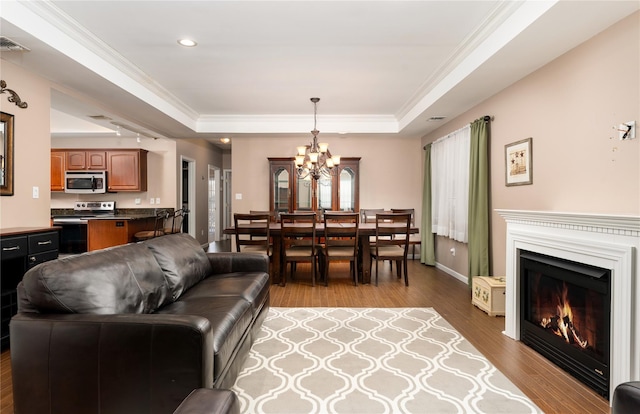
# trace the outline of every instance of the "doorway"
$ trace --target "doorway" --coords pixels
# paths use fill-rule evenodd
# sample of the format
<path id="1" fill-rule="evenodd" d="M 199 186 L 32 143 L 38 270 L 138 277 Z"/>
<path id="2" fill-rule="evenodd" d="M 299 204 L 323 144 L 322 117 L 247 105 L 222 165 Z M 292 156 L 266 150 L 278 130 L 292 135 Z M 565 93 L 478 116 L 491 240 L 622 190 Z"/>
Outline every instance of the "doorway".
<path id="1" fill-rule="evenodd" d="M 220 183 L 220 170 L 219 168 L 209 164 L 208 167 L 208 242 L 211 243 L 220 240 L 220 213 L 219 209 L 220 201 L 220 193 L 219 189 Z"/>
<path id="2" fill-rule="evenodd" d="M 223 213 L 223 224 L 224 228 L 232 227 L 232 218 L 231 207 L 232 203 L 231 196 L 232 176 L 231 169 L 225 169 L 223 172 L 223 196 L 224 200 Z M 228 235 L 224 235 L 224 239 L 228 239 L 231 237 Z"/>
<path id="3" fill-rule="evenodd" d="M 182 156 L 181 157 L 182 174 L 181 181 L 181 198 L 182 208 L 186 215 L 183 220 L 182 226 L 182 232 L 186 233 L 197 239 L 195 232 L 196 227 L 195 224 L 196 211 L 195 194 L 195 160 Z"/>

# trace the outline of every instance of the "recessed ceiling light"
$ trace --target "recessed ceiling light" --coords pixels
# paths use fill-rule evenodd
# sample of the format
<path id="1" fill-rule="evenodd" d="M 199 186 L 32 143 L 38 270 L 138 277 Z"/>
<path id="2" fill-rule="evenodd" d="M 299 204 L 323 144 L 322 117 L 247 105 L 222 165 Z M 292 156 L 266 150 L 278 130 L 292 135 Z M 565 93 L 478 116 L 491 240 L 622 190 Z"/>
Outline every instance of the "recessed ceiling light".
<path id="1" fill-rule="evenodd" d="M 179 39 L 178 42 L 181 45 L 187 47 L 193 47 L 197 45 L 197 42 L 193 41 L 195 40 L 184 38 L 186 39 Z"/>
<path id="2" fill-rule="evenodd" d="M 230 142 L 230 138 L 226 138 L 226 137 L 224 138 L 220 138 L 220 142 L 226 144 L 228 144 Z"/>

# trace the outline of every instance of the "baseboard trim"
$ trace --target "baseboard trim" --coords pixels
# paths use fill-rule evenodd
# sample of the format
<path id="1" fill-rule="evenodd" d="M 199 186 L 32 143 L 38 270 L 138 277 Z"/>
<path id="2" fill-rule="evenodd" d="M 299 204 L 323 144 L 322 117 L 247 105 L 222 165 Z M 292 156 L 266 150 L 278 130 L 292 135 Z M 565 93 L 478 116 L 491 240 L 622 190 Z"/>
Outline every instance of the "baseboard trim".
<path id="1" fill-rule="evenodd" d="M 438 262 L 436 262 L 436 268 L 443 271 L 453 277 L 457 279 L 466 284 L 468 284 L 468 278 L 465 276 L 445 266 Z"/>

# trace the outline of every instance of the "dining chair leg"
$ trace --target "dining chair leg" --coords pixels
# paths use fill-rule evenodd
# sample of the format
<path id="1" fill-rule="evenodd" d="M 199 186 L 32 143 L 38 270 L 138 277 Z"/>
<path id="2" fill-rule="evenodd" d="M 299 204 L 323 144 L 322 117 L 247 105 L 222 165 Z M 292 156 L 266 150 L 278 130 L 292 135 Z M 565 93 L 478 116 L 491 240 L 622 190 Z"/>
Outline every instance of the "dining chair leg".
<path id="1" fill-rule="evenodd" d="M 378 262 L 379 262 L 376 258 L 376 270 L 375 281 L 375 285 L 378 286 Z"/>
<path id="2" fill-rule="evenodd" d="M 405 286 L 409 287 L 408 278 L 408 263 L 406 259 L 405 258 L 404 268 Z"/>

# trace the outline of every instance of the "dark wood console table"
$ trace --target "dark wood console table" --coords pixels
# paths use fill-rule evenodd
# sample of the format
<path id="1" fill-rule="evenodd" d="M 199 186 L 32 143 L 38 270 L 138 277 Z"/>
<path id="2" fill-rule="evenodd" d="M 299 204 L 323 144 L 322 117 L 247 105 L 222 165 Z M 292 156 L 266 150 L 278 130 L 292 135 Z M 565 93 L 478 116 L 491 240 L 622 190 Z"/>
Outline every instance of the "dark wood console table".
<path id="1" fill-rule="evenodd" d="M 58 258 L 59 236 L 60 227 L 21 227 L 0 229 L 0 295 L 1 311 L 0 344 L 2 351 L 9 346 L 10 339 L 9 334 L 9 324 L 11 317 L 17 313 L 17 301 L 16 288 L 25 273 L 37 264 Z"/>

